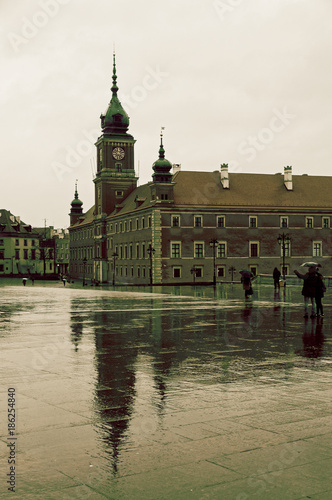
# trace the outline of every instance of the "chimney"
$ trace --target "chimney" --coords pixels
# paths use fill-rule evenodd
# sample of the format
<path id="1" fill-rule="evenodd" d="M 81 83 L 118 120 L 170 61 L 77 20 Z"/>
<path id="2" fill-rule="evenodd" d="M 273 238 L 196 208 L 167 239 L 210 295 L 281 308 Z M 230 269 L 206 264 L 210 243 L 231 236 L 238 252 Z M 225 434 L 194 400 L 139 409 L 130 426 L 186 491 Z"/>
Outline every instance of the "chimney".
<path id="1" fill-rule="evenodd" d="M 173 177 L 177 172 L 181 171 L 181 164 L 174 164 L 172 165 L 173 173 Z"/>
<path id="2" fill-rule="evenodd" d="M 224 163 L 225 164 L 221 164 L 220 171 L 220 178 L 223 189 L 229 189 L 229 183 L 228 168 L 228 164 Z"/>
<path id="3" fill-rule="evenodd" d="M 292 166 L 287 166 L 285 167 L 284 168 L 284 184 L 286 188 L 288 191 L 292 191 L 293 190 L 292 171 Z"/>

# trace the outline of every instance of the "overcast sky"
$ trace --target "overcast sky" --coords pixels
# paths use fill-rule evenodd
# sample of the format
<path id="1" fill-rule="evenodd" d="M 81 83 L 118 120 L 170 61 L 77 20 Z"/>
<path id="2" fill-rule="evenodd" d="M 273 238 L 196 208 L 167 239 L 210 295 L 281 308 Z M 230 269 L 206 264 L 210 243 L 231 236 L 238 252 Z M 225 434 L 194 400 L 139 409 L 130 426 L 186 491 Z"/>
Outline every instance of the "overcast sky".
<path id="1" fill-rule="evenodd" d="M 278 173 L 291 164 L 295 174 L 331 175 L 332 134 L 331 0 L 198 0 L 0 0 L 1 28 L 1 206 L 35 226 L 50 225 L 67 228 L 76 179 L 84 212 L 94 204 L 93 171 L 95 167 L 95 141 L 100 133 L 100 114 L 106 110 L 111 97 L 112 55 L 115 46 L 120 101 L 131 118 L 129 132 L 136 138 L 135 162 L 141 184 L 151 181 L 152 164 L 158 156 L 160 128 L 164 126 L 164 143 L 167 159 L 173 163 L 181 163 L 183 170 L 215 171 L 223 163 L 229 163 L 230 172 Z"/>

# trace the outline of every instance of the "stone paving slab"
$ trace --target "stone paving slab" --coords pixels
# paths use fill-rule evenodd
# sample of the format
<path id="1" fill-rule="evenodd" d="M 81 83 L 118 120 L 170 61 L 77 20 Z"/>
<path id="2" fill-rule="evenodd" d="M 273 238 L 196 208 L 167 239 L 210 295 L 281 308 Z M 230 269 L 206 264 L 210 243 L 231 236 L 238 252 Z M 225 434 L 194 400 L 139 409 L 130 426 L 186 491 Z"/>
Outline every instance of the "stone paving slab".
<path id="1" fill-rule="evenodd" d="M 66 288 L 40 288 L 6 287 L 6 302 L 13 310 L 0 325 L 0 457 L 3 474 L 0 480 L 0 498 L 44 499 L 181 500 L 211 499 L 242 500 L 255 499 L 298 500 L 308 498 L 323 500 L 332 498 L 331 478 L 332 470 L 332 308 L 326 308 L 323 329 L 324 341 L 323 350 L 318 357 L 306 357 L 317 353 L 313 337 L 313 350 L 306 351 L 308 327 L 302 320 L 302 303 L 292 300 L 294 294 L 274 312 L 275 302 L 268 288 L 258 291 L 265 301 L 245 304 L 242 297 L 234 295 L 230 302 L 210 294 L 198 300 L 199 310 L 195 311 L 196 297 L 151 294 L 113 291 L 98 292 Z M 7 387 L 17 387 L 17 491 L 13 494 L 6 491 L 5 476 L 8 466 Z M 271 324 L 268 313 L 260 316 L 260 308 L 274 310 Z M 4 290 L 0 286 L 0 313 Z M 315 332 L 317 321 L 308 330 Z M 27 292 L 30 300 L 24 305 Z"/>

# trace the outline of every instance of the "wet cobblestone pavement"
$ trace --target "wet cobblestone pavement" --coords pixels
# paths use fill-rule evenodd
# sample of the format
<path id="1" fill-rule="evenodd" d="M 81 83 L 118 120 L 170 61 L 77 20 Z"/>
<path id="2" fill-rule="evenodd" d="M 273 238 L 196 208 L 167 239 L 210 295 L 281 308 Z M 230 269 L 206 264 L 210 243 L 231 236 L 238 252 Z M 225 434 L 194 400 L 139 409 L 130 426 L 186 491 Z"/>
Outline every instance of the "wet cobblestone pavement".
<path id="1" fill-rule="evenodd" d="M 241 285 L 219 285 L 215 292 L 212 287 L 181 287 L 150 290 L 64 287 L 59 283 L 29 284 L 25 287 L 14 281 L 0 281 L 0 445 L 1 466 L 0 498 L 38 499 L 235 499 L 303 499 L 330 500 L 332 496 L 332 397 L 331 289 L 325 294 L 325 318 L 304 320 L 301 286 L 289 286 L 277 296 L 271 286 L 256 286 L 253 298 L 245 301 Z M 15 390 L 15 428 L 8 426 L 8 415 L 14 415 L 8 400 L 8 388 Z M 9 472 L 15 475 L 15 493 L 8 490 Z M 15 470 L 10 470 L 9 457 L 15 458 Z"/>

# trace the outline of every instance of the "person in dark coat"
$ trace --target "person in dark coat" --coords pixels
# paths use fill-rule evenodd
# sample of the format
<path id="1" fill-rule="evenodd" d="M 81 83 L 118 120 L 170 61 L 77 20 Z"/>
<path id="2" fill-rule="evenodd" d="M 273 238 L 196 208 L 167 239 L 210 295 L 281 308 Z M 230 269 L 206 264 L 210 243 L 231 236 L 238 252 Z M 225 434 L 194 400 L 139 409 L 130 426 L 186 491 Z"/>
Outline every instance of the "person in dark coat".
<path id="1" fill-rule="evenodd" d="M 274 289 L 280 289 L 280 280 L 281 272 L 277 269 L 279 268 L 275 267 L 273 273 L 274 285 Z"/>
<path id="2" fill-rule="evenodd" d="M 241 278 L 241 282 L 243 286 L 243 288 L 245 292 L 245 298 L 249 298 L 249 296 L 253 294 L 252 286 L 252 282 L 253 274 L 251 273 L 244 273 Z"/>
<path id="3" fill-rule="evenodd" d="M 323 296 L 324 296 L 324 292 L 326 292 L 326 288 L 324 283 L 322 274 L 317 271 L 316 275 L 317 275 L 316 293 L 315 297 L 316 307 L 316 311 L 317 317 L 321 316 L 323 317 L 324 316 L 323 311 L 323 306 L 321 301 Z"/>
<path id="4" fill-rule="evenodd" d="M 303 284 L 302 293 L 304 297 L 304 317 L 308 319 L 308 303 L 310 299 L 311 305 L 311 313 L 310 317 L 313 318 L 315 317 L 315 313 L 314 300 L 316 296 L 316 290 L 318 278 L 316 272 L 316 266 L 311 266 L 306 274 L 302 275 L 296 270 L 293 271 L 299 278 L 304 280 Z"/>

